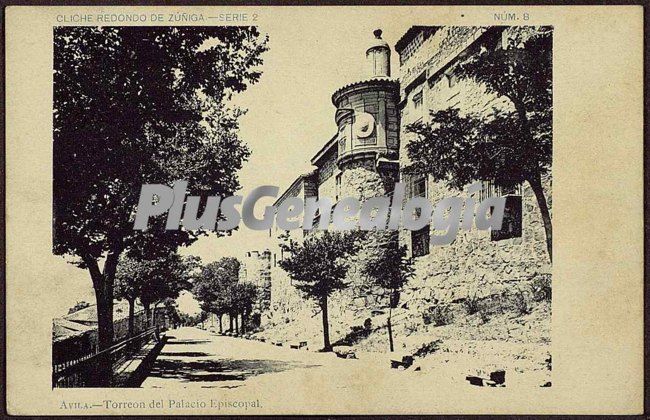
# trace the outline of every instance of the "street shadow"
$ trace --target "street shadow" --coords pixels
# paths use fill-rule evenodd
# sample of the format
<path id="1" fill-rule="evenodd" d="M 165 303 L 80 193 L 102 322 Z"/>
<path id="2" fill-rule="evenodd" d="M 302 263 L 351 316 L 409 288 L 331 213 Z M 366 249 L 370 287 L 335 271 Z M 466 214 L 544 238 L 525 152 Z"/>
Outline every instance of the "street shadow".
<path id="1" fill-rule="evenodd" d="M 148 376 L 169 379 L 176 379 L 182 382 L 196 382 L 243 381 L 251 377 L 264 374 L 281 372 L 291 369 L 317 367 L 321 365 L 312 365 L 296 362 L 288 362 L 273 360 L 235 360 L 231 359 L 215 360 L 204 360 L 190 361 L 158 359 L 154 364 Z"/>
<path id="2" fill-rule="evenodd" d="M 168 339 L 167 344 L 172 345 L 177 345 L 196 344 L 200 344 L 209 343 L 212 341 L 208 340 L 191 340 L 193 339 L 179 340 L 175 339 L 175 337 L 168 337 Z"/>
<path id="3" fill-rule="evenodd" d="M 175 357 L 199 357 L 212 356 L 212 354 L 210 354 L 203 352 L 162 352 L 161 351 L 160 356 Z"/>

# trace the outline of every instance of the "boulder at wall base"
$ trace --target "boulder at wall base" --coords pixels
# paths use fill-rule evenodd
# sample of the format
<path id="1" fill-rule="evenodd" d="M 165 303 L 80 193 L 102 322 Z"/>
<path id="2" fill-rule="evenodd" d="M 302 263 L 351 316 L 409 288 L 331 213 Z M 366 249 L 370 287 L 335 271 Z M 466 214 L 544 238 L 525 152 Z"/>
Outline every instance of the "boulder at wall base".
<path id="1" fill-rule="evenodd" d="M 410 367 L 413 363 L 414 359 L 412 355 L 402 355 L 400 359 L 399 355 L 398 357 L 391 357 L 391 361 L 390 359 L 392 369 L 397 369 L 401 368 L 406 369 Z"/>
<path id="2" fill-rule="evenodd" d="M 472 385 L 478 386 L 505 387 L 505 370 L 497 370 L 490 373 L 490 379 L 477 376 L 471 375 L 466 376 L 466 380 Z"/>
<path id="3" fill-rule="evenodd" d="M 497 370 L 490 373 L 490 380 L 496 383 L 497 384 L 504 384 L 505 382 L 505 374 L 506 374 L 505 370 Z"/>
<path id="4" fill-rule="evenodd" d="M 294 342 L 290 343 L 290 348 L 295 349 L 299 349 L 308 347 L 307 346 L 307 341 L 301 341 L 299 342 Z"/>
<path id="5" fill-rule="evenodd" d="M 469 375 L 471 376 L 466 376 L 466 380 L 472 385 L 479 386 L 483 386 L 483 384 L 484 378 L 479 377 Z"/>
<path id="6" fill-rule="evenodd" d="M 338 346 L 333 349 L 333 350 L 337 357 L 347 359 L 355 359 L 357 358 L 355 352 L 348 346 Z"/>

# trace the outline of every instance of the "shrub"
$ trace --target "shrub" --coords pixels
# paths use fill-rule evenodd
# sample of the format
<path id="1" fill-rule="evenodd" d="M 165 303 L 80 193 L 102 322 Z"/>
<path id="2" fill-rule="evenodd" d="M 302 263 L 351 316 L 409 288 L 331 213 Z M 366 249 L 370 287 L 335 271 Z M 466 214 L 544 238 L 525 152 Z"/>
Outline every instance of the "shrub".
<path id="1" fill-rule="evenodd" d="M 552 297 L 551 276 L 542 276 L 534 279 L 532 283 L 532 287 L 533 299 L 538 302 L 543 301 L 551 302 Z"/>
<path id="2" fill-rule="evenodd" d="M 418 357 L 423 357 L 429 354 L 436 352 L 439 348 L 439 346 L 442 341 L 440 340 L 434 340 L 434 341 L 424 344 L 414 352 L 413 356 Z"/>
<path id="3" fill-rule="evenodd" d="M 465 299 L 464 303 L 468 314 L 471 315 L 478 312 L 480 309 L 480 299 L 474 294 L 473 296 L 469 296 Z"/>
<path id="4" fill-rule="evenodd" d="M 412 322 L 406 322 L 404 325 L 404 330 L 406 335 L 408 336 L 412 334 L 417 332 L 419 328 L 416 322 L 410 321 Z"/>
<path id="5" fill-rule="evenodd" d="M 480 309 L 478 313 L 483 323 L 485 323 L 489 322 L 491 315 L 487 308 L 484 307 Z"/>
<path id="6" fill-rule="evenodd" d="M 519 315 L 525 315 L 530 313 L 532 308 L 530 306 L 524 292 L 518 289 L 512 296 L 512 301 L 514 308 Z"/>
<path id="7" fill-rule="evenodd" d="M 453 315 L 449 307 L 440 305 L 436 305 L 429 308 L 423 315 L 423 321 L 425 325 L 433 324 L 435 326 L 441 326 L 450 324 L 453 320 Z"/>

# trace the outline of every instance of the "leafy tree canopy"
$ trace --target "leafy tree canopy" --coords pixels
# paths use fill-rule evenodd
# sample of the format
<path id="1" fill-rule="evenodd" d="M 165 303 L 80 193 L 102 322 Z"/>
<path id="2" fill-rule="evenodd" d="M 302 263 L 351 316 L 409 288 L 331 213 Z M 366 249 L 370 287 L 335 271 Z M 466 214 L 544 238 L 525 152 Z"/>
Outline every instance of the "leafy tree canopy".
<path id="1" fill-rule="evenodd" d="M 146 183 L 170 184 L 177 179 L 188 180 L 191 194 L 232 194 L 239 186 L 237 172 L 250 152 L 237 138 L 238 118 L 243 111 L 227 105 L 228 99 L 260 79 L 260 54 L 266 50 L 266 39 L 262 38 L 255 27 L 56 27 L 54 35 L 54 139 L 55 253 L 81 256 L 80 266 L 84 267 L 107 252 L 119 253 L 122 249 L 137 246 L 150 252 L 163 241 L 173 246 L 189 244 L 195 235 L 184 231 L 164 231 L 164 219 L 158 218 L 148 232 L 134 232 L 132 224 L 141 184 Z"/>
<path id="2" fill-rule="evenodd" d="M 125 255 L 121 258 L 116 275 L 115 292 L 116 297 L 132 300 L 139 299 L 142 304 L 147 307 L 154 303 L 176 299 L 181 291 L 190 289 L 199 263 L 198 258 L 193 256 L 181 256 L 176 253 L 171 253 L 166 256 L 150 260 L 134 260 Z"/>
<path id="3" fill-rule="evenodd" d="M 203 267 L 200 274 L 195 281 L 192 292 L 196 299 L 200 301 L 201 307 L 204 311 L 219 314 L 230 313 L 235 305 L 235 297 L 232 290 L 239 280 L 240 264 L 239 260 L 233 257 L 225 257 L 217 261 L 207 264 Z"/>
<path id="4" fill-rule="evenodd" d="M 406 171 L 432 175 L 436 181 L 447 181 L 452 188 L 462 188 L 475 180 L 492 180 L 501 185 L 508 186 L 545 174 L 550 168 L 552 157 L 552 42 L 550 30 L 543 28 L 535 33 L 523 28 L 511 38 L 511 48 L 486 50 L 479 54 L 473 55 L 454 70 L 461 77 L 470 78 L 481 84 L 489 93 L 509 99 L 511 107 L 494 109 L 491 116 L 473 114 L 463 115 L 455 108 L 432 112 L 430 124 L 417 123 L 409 125 L 406 130 L 418 134 L 415 140 L 407 144 L 407 152 L 413 164 Z"/>
<path id="5" fill-rule="evenodd" d="M 357 253 L 359 246 L 358 240 L 360 233 L 356 231 L 342 233 L 340 232 L 324 231 L 307 236 L 301 244 L 291 240 L 281 244 L 282 249 L 290 253 L 288 257 L 279 262 L 280 266 L 287 272 L 295 282 L 295 287 L 309 297 L 319 301 L 329 296 L 334 292 L 348 287 L 344 281 L 348 268 L 347 256 Z"/>

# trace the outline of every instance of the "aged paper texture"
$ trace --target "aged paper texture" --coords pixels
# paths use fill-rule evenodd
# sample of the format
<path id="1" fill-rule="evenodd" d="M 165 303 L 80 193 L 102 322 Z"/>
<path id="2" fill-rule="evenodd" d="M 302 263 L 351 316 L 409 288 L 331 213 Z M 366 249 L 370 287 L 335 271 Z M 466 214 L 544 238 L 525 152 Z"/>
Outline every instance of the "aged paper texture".
<path id="1" fill-rule="evenodd" d="M 6 9 L 6 83 L 7 409 L 10 414 L 32 415 L 175 414 L 639 414 L 643 403 L 643 12 L 642 6 L 473 7 L 457 6 L 34 7 L 13 6 Z"/>

